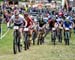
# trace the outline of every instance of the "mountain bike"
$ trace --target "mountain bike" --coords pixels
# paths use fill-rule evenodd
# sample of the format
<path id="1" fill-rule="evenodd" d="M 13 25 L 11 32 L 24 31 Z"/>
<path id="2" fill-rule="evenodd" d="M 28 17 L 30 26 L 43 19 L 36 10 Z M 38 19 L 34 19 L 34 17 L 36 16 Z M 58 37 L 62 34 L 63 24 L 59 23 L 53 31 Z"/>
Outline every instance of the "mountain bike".
<path id="1" fill-rule="evenodd" d="M 23 32 L 24 34 L 23 33 L 24 37 L 24 50 L 30 49 L 29 48 L 29 28 L 24 28 Z"/>
<path id="2" fill-rule="evenodd" d="M 38 38 L 37 45 L 40 45 L 38 44 L 42 45 L 44 42 L 44 29 L 42 28 L 40 28 L 38 34 Z"/>
<path id="3" fill-rule="evenodd" d="M 52 28 L 51 35 L 51 40 L 54 45 L 55 45 L 56 37 L 56 29 L 54 28 Z"/>
<path id="4" fill-rule="evenodd" d="M 69 28 L 65 28 L 64 35 L 64 37 L 65 45 L 69 45 L 70 36 L 70 32 Z"/>
<path id="5" fill-rule="evenodd" d="M 13 39 L 13 51 L 15 55 L 17 53 L 17 49 L 20 53 L 21 51 L 21 47 L 22 45 L 20 43 L 20 36 L 19 27 L 18 26 L 14 26 Z"/>

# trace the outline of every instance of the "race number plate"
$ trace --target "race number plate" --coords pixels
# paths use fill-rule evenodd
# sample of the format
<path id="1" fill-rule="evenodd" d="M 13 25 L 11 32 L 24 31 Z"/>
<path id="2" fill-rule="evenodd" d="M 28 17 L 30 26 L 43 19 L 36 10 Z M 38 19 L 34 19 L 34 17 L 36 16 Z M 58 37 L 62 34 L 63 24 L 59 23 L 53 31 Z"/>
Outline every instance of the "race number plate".
<path id="1" fill-rule="evenodd" d="M 14 26 L 13 30 L 14 29 L 19 29 L 19 27 L 18 26 Z"/>
<path id="2" fill-rule="evenodd" d="M 28 31 L 29 29 L 28 28 L 24 28 L 24 31 Z"/>
<path id="3" fill-rule="evenodd" d="M 65 28 L 65 30 L 69 30 L 69 28 Z"/>
<path id="4" fill-rule="evenodd" d="M 53 28 L 52 28 L 53 31 L 57 29 Z"/>

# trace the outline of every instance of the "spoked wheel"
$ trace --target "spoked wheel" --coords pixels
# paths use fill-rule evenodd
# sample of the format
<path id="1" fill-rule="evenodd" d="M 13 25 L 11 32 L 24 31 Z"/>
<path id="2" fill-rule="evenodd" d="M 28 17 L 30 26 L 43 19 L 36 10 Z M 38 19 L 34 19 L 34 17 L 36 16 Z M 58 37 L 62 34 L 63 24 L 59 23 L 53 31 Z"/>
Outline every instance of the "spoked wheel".
<path id="1" fill-rule="evenodd" d="M 70 37 L 69 34 L 70 36 L 70 32 L 65 32 L 65 45 L 69 45 L 69 41 Z"/>
<path id="2" fill-rule="evenodd" d="M 20 39 L 20 32 L 17 30 L 15 30 L 13 36 L 14 34 L 13 46 L 13 53 L 16 54 L 18 52 L 16 51 L 21 52 L 21 48 Z"/>
<path id="3" fill-rule="evenodd" d="M 14 38 L 13 43 L 13 53 L 16 54 L 17 52 L 17 42 Z"/>
<path id="4" fill-rule="evenodd" d="M 25 32 L 24 35 L 24 50 L 30 49 L 29 48 L 29 39 L 28 32 Z"/>
<path id="5" fill-rule="evenodd" d="M 51 34 L 52 38 L 52 41 L 55 46 L 55 44 L 56 36 L 54 31 L 53 33 L 52 31 L 52 36 Z"/>
<path id="6" fill-rule="evenodd" d="M 20 39 L 19 37 L 17 41 L 18 51 L 21 52 L 22 46 L 20 43 Z"/>
<path id="7" fill-rule="evenodd" d="M 36 36 L 34 31 L 32 35 L 33 45 L 35 45 L 35 40 Z"/>
<path id="8" fill-rule="evenodd" d="M 29 48 L 29 44 L 25 42 L 24 43 L 24 50 L 30 49 Z"/>
<path id="9" fill-rule="evenodd" d="M 38 44 L 42 45 L 44 43 L 43 39 L 44 40 L 42 35 L 40 33 L 39 35 L 37 45 L 40 45 Z"/>

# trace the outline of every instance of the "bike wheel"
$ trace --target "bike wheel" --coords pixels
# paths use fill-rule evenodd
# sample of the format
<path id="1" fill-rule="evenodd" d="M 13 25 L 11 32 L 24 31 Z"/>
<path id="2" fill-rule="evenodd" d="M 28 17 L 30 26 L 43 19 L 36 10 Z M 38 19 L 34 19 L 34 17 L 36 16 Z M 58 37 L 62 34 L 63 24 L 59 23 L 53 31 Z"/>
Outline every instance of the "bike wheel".
<path id="1" fill-rule="evenodd" d="M 56 36 L 56 32 L 53 32 L 52 35 L 52 39 L 54 46 L 55 44 Z"/>
<path id="2" fill-rule="evenodd" d="M 71 32 L 65 32 L 65 45 L 69 45 L 70 33 Z"/>
<path id="3" fill-rule="evenodd" d="M 17 43 L 15 38 L 13 41 L 13 53 L 16 54 L 17 52 Z"/>
<path id="4" fill-rule="evenodd" d="M 69 39 L 70 36 L 70 32 L 67 32 L 67 45 L 69 45 L 69 41 L 70 37 Z"/>
<path id="5" fill-rule="evenodd" d="M 27 39 L 27 34 L 28 33 L 24 32 L 24 50 L 27 50 L 27 43 L 26 45 Z"/>
<path id="6" fill-rule="evenodd" d="M 24 32 L 24 50 L 30 49 L 29 48 L 29 41 L 28 32 Z"/>
<path id="7" fill-rule="evenodd" d="M 20 43 L 20 37 L 18 37 L 17 41 L 18 51 L 21 52 L 22 46 Z"/>
<path id="8" fill-rule="evenodd" d="M 37 37 L 36 32 L 33 32 L 32 36 L 33 44 L 34 45 L 35 45 L 35 41 L 36 37 Z"/>

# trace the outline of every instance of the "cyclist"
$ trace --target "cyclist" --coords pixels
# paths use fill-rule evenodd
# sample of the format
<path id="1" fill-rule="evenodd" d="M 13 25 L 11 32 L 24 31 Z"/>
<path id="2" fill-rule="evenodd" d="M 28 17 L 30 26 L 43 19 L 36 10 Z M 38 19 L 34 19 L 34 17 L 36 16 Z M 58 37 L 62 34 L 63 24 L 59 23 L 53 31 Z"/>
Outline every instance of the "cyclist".
<path id="1" fill-rule="evenodd" d="M 63 24 L 64 32 L 64 36 L 65 44 L 68 44 L 69 45 L 70 33 L 70 26 L 71 26 L 70 22 L 66 17 L 66 19 Z M 67 35 L 67 36 L 66 37 L 66 35 Z"/>
<path id="2" fill-rule="evenodd" d="M 46 23 L 43 19 L 43 16 L 41 14 L 38 20 L 39 26 L 39 28 L 44 28 Z"/>
<path id="3" fill-rule="evenodd" d="M 50 30 L 52 30 L 52 29 L 55 25 L 55 20 L 52 18 L 51 17 L 48 21 Z"/>
<path id="4" fill-rule="evenodd" d="M 63 20 L 61 16 L 59 16 L 58 19 L 56 19 L 58 25 L 57 32 L 58 41 L 62 43 L 62 34 L 63 24 Z"/>
<path id="5" fill-rule="evenodd" d="M 39 24 L 38 41 L 37 43 L 39 45 L 39 42 L 40 44 L 44 43 L 44 33 L 45 31 L 44 32 L 45 24 L 47 23 L 43 20 L 43 16 L 40 13 L 38 17 L 38 24 Z M 42 38 L 42 39 L 41 38 Z M 41 40 L 40 40 L 41 39 Z"/>
<path id="6" fill-rule="evenodd" d="M 33 20 L 32 19 L 28 14 L 28 13 L 25 12 L 24 15 L 24 17 L 27 22 L 27 26 L 25 27 L 29 28 L 29 40 L 30 38 L 29 42 L 30 40 L 29 46 L 31 43 L 32 36 L 31 38 L 32 34 L 33 29 L 32 31 L 33 24 Z"/>
<path id="7" fill-rule="evenodd" d="M 9 27 L 11 22 L 15 23 L 14 24 L 14 26 L 19 26 L 19 30 L 21 35 L 20 34 L 21 37 L 21 41 L 23 39 L 22 36 L 23 38 L 22 33 L 23 28 L 23 24 L 25 21 L 25 26 L 27 26 L 27 22 L 22 15 L 20 15 L 18 10 L 15 10 L 14 13 L 14 15 L 12 15 L 8 23 L 8 27 Z"/>
<path id="8" fill-rule="evenodd" d="M 67 21 L 68 19 L 70 23 L 70 28 L 69 26 L 70 30 L 70 36 L 71 38 L 71 34 L 73 26 L 73 19 L 70 15 L 67 17 Z"/>

